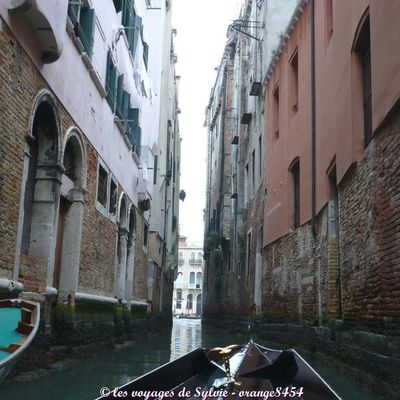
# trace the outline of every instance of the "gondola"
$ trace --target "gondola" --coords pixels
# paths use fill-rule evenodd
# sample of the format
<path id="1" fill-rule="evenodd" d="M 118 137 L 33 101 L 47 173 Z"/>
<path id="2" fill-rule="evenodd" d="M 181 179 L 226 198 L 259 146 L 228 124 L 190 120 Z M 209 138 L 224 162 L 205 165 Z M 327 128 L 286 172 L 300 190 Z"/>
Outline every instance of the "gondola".
<path id="1" fill-rule="evenodd" d="M 38 303 L 20 299 L 7 299 L 5 300 L 0 300 L 0 384 L 1 384 L 20 357 L 30 344 L 38 330 L 40 319 L 40 307 Z"/>
<path id="2" fill-rule="evenodd" d="M 267 348 L 251 341 L 244 345 L 233 345 L 223 348 L 218 348 L 207 350 L 199 348 L 144 375 L 118 388 L 109 389 L 105 387 L 101 390 L 99 399 L 106 398 L 130 398 L 151 400 L 174 399 L 237 399 L 241 398 L 256 399 L 267 399 L 278 398 L 314 400 L 334 400 L 341 399 L 307 362 L 294 350 L 278 350 Z"/>

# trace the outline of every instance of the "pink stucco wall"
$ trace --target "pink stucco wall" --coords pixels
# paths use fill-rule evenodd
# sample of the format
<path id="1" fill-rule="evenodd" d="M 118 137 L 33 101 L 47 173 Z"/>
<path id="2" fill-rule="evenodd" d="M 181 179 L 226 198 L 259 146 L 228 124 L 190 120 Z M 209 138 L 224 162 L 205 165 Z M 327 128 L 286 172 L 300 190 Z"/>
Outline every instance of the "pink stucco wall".
<path id="1" fill-rule="evenodd" d="M 316 204 L 318 213 L 327 202 L 329 185 L 327 171 L 332 163 L 336 164 L 338 184 L 351 166 L 365 154 L 364 145 L 361 80 L 358 72 L 356 55 L 352 51 L 353 45 L 360 21 L 369 7 L 371 38 L 372 101 L 372 120 L 374 132 L 400 97 L 400 53 L 395 51 L 400 39 L 400 31 L 396 19 L 400 13 L 400 1 L 358 0 L 333 0 L 333 33 L 329 40 L 326 28 L 326 1 L 315 1 L 316 32 L 316 167 Z M 265 134 L 266 152 L 266 199 L 264 233 L 264 246 L 289 232 L 292 224 L 292 184 L 289 166 L 295 157 L 300 157 L 300 186 L 301 208 L 300 223 L 304 224 L 311 219 L 311 96 L 310 39 L 310 5 L 307 3 L 267 83 L 266 90 L 266 130 Z M 298 46 L 299 95 L 298 112 L 293 112 L 290 97 L 290 58 Z M 278 82 L 279 86 L 280 107 L 279 138 L 273 133 L 273 91 Z"/>

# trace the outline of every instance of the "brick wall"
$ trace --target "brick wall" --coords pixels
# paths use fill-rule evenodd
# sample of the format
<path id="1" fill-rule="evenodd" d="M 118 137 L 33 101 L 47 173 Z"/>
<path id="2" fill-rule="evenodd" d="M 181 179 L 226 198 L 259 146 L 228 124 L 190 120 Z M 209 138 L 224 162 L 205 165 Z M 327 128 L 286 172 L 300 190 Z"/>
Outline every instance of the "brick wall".
<path id="1" fill-rule="evenodd" d="M 372 329 L 398 333 L 400 325 L 400 186 L 400 109 L 396 107 L 386 122 L 375 134 L 374 139 L 366 150 L 364 158 L 350 172 L 340 185 L 340 210 L 341 228 L 340 232 L 341 252 L 341 262 L 343 274 L 344 318 L 349 321 L 366 325 Z"/>
<path id="2" fill-rule="evenodd" d="M 398 106 L 377 133 L 366 150 L 363 158 L 349 170 L 339 185 L 339 248 L 328 235 L 328 206 L 324 207 L 317 219 L 315 239 L 309 223 L 270 244 L 264 250 L 264 267 L 266 272 L 263 284 L 263 313 L 266 318 L 277 320 L 294 320 L 327 321 L 339 318 L 346 324 L 373 331 L 397 335 L 399 331 L 400 315 L 400 158 L 400 114 Z"/>

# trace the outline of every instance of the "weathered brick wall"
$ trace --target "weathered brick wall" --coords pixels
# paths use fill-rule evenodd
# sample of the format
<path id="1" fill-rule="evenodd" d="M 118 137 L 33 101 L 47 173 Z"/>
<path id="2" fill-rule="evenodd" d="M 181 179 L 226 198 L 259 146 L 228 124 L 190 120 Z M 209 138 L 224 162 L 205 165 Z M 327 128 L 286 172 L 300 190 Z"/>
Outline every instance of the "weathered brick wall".
<path id="1" fill-rule="evenodd" d="M 376 132 L 373 140 L 365 152 L 364 157 L 340 184 L 340 212 L 341 228 L 340 233 L 343 295 L 344 299 L 344 319 L 373 329 L 399 333 L 400 321 L 400 156 L 400 111 L 397 107 L 381 128 Z"/>
<path id="2" fill-rule="evenodd" d="M 363 158 L 349 170 L 339 186 L 339 254 L 334 250 L 334 244 L 328 234 L 328 211 L 326 206 L 318 215 L 315 239 L 312 234 L 311 227 L 309 223 L 279 239 L 264 249 L 264 267 L 266 272 L 263 284 L 263 313 L 265 317 L 276 320 L 321 320 L 322 322 L 339 318 L 349 325 L 356 325 L 373 331 L 399 335 L 400 317 L 400 172 L 400 113 L 397 109 L 375 135 Z M 340 278 L 335 271 L 337 262 L 340 269 Z M 341 297 L 342 312 L 339 311 L 339 297 Z"/>
<path id="3" fill-rule="evenodd" d="M 327 294 L 326 290 L 318 290 L 321 280 L 321 289 L 326 286 L 325 279 L 327 272 L 326 247 L 324 243 L 326 239 L 326 226 L 327 214 L 325 208 L 318 219 L 318 228 L 314 242 L 310 224 L 306 225 L 267 246 L 264 251 L 264 265 L 265 271 L 263 287 L 263 316 L 279 320 L 296 320 L 305 319 L 313 321 L 319 318 L 326 309 L 327 298 L 318 298 L 319 293 Z"/>
<path id="4" fill-rule="evenodd" d="M 38 91 L 43 87 L 43 83 L 32 64 L 27 58 L 19 45 L 3 23 L 3 30 L 0 34 L 1 61 L 0 66 L 0 242 L 0 276 L 12 279 L 12 271 L 14 267 L 20 203 L 21 191 L 21 179 L 23 171 L 25 140 L 32 102 Z"/>
<path id="5" fill-rule="evenodd" d="M 79 283 L 79 287 L 83 292 L 87 288 L 101 292 L 103 294 L 114 295 L 116 257 L 116 253 L 118 229 L 117 225 L 107 218 L 102 215 L 96 208 L 97 166 L 97 155 L 95 151 L 91 146 L 87 146 L 87 160 L 88 164 L 87 181 L 87 192 L 85 196 L 85 205 L 83 221 Z M 121 193 L 120 187 L 118 192 Z"/>

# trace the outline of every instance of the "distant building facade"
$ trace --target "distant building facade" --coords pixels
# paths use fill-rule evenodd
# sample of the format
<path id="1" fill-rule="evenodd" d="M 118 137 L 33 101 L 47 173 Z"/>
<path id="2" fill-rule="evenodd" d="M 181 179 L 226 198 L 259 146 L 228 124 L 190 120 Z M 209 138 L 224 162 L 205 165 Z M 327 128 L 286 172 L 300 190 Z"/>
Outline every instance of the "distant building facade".
<path id="1" fill-rule="evenodd" d="M 262 290 L 262 257 L 264 202 L 264 168 L 265 150 L 264 138 L 265 120 L 263 96 L 263 81 L 268 64 L 273 56 L 273 51 L 279 42 L 279 36 L 285 28 L 296 5 L 296 0 L 276 3 L 272 1 L 257 2 L 253 1 L 245 1 L 239 16 L 228 29 L 227 42 L 225 49 L 206 111 L 206 125 L 208 129 L 208 160 L 204 247 L 205 257 L 204 316 L 209 316 L 222 314 L 245 315 L 252 313 L 261 314 Z M 268 26 L 268 33 L 263 27 Z"/>
<path id="2" fill-rule="evenodd" d="M 150 213 L 160 213 L 153 188 L 156 182 L 158 146 L 162 139 L 160 115 L 172 107 L 162 88 L 164 51 L 169 61 L 172 32 L 170 21 L 170 3 L 140 0 L 100 1 L 96 0 L 72 1 L 63 0 L 27 2 L 2 1 L 0 5 L 1 92 L 0 169 L 1 222 L 0 227 L 0 296 L 6 297 L 19 295 L 41 301 L 49 313 L 59 305 L 68 306 L 72 311 L 89 305 L 105 311 L 119 307 L 125 310 L 145 313 L 151 303 L 159 303 L 159 293 L 148 289 Z M 174 162 L 179 153 L 179 140 L 175 140 L 170 157 Z M 177 91 L 171 90 L 172 105 L 177 104 Z M 177 120 L 173 117 L 174 135 L 179 138 Z M 166 86 L 175 87 L 173 78 Z M 178 179 L 173 186 L 179 192 Z M 160 307 L 152 312 L 163 311 Z"/>
<path id="3" fill-rule="evenodd" d="M 177 276 L 174 284 L 173 307 L 173 311 L 174 315 L 197 316 L 201 316 L 202 311 L 203 266 L 203 250 L 201 246 L 195 246 L 187 243 L 187 238 L 180 236 L 179 241 L 178 266 Z"/>

